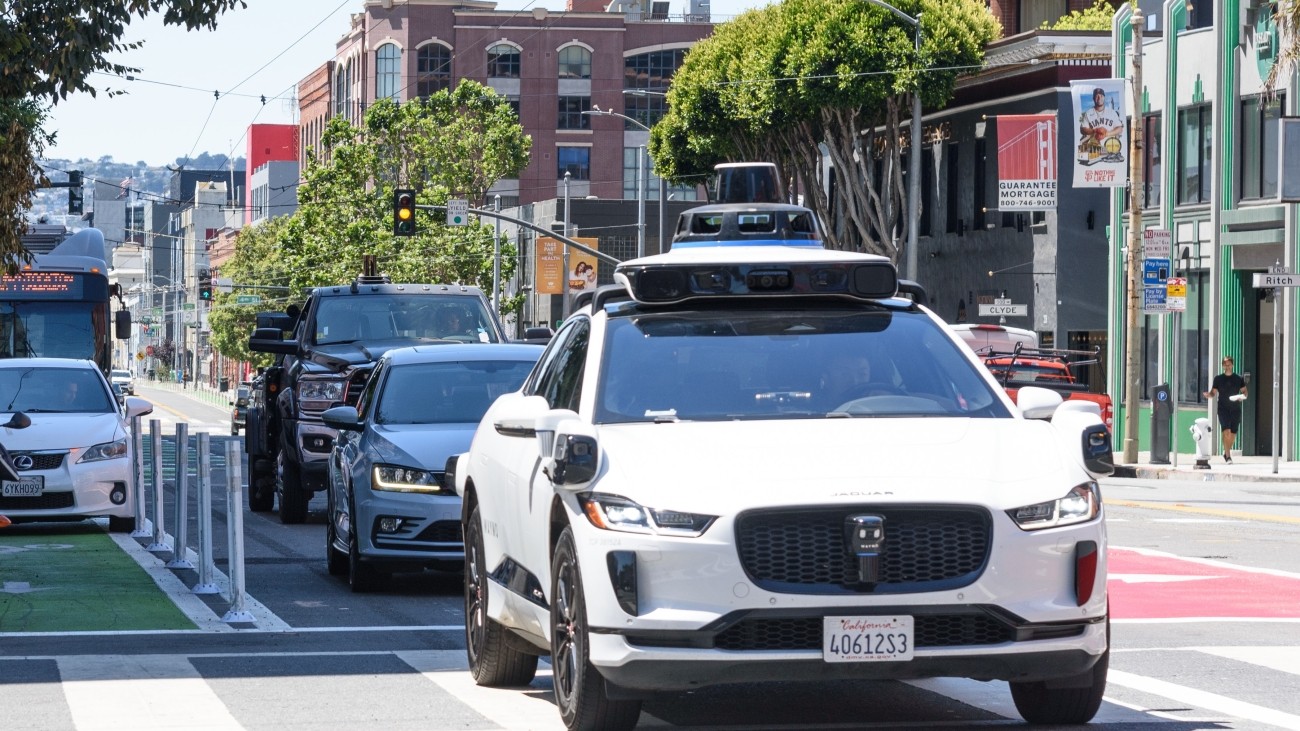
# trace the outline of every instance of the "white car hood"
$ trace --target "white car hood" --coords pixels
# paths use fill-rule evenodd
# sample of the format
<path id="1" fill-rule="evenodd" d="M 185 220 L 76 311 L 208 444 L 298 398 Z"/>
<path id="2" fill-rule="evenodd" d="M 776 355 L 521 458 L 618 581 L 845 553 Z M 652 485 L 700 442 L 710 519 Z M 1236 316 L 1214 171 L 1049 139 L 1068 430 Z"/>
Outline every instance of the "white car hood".
<path id="1" fill-rule="evenodd" d="M 126 436 L 120 416 L 115 413 L 92 414 L 78 413 L 39 413 L 28 413 L 32 423 L 25 429 L 0 429 L 0 443 L 9 451 L 55 450 L 62 449 L 79 449 L 117 440 Z M 7 422 L 7 416 L 1 417 Z"/>
<path id="2" fill-rule="evenodd" d="M 1072 487 L 1091 478 L 1066 456 L 1050 423 L 1015 419 L 922 419 L 844 419 L 728 422 L 723 429 L 715 422 L 603 425 L 598 434 L 603 469 L 589 489 L 622 495 L 650 507 L 726 515 L 749 506 L 871 502 L 939 502 L 975 504 L 1004 509 L 1063 497 Z"/>

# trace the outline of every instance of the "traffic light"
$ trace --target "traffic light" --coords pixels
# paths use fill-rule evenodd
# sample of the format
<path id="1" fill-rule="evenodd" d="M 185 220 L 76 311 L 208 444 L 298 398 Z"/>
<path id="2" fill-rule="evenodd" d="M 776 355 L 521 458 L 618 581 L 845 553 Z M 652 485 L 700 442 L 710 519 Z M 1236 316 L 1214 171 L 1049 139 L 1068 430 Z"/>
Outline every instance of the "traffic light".
<path id="1" fill-rule="evenodd" d="M 84 211 L 83 204 L 83 192 L 82 171 L 69 171 L 68 176 L 68 211 L 69 215 L 82 215 Z"/>
<path id="2" fill-rule="evenodd" d="M 393 197 L 393 232 L 395 236 L 412 236 L 416 235 L 415 196 L 415 191 L 410 189 L 395 189 Z"/>
<path id="3" fill-rule="evenodd" d="M 199 300 L 209 302 L 212 300 L 212 281 L 210 271 L 206 269 L 202 269 L 199 273 Z"/>

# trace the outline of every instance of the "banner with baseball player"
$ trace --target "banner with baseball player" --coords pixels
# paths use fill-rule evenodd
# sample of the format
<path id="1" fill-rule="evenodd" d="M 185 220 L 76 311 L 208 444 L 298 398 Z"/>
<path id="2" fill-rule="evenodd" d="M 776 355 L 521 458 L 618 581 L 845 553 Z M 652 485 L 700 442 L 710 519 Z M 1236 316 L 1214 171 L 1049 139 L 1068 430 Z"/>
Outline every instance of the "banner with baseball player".
<path id="1" fill-rule="evenodd" d="M 1124 79 L 1094 79 L 1071 82 L 1071 96 L 1076 123 L 1077 154 L 1074 170 L 1074 187 L 1123 187 L 1127 184 L 1129 147 L 1124 94 Z"/>

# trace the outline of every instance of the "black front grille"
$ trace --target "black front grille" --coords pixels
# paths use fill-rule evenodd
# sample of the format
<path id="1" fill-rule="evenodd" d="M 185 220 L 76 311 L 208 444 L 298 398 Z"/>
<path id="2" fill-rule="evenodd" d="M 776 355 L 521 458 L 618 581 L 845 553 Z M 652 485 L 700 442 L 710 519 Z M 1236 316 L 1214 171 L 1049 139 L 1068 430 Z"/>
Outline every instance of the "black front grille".
<path id="1" fill-rule="evenodd" d="M 849 506 L 845 507 L 750 511 L 739 516 L 736 523 L 737 543 L 742 565 L 754 583 L 767 590 L 781 593 L 860 594 L 885 594 L 948 590 L 972 583 L 984 569 L 991 541 L 991 521 L 986 511 L 977 508 L 945 506 Z M 884 518 L 884 538 L 877 581 L 869 584 L 859 583 L 859 559 L 850 551 L 846 518 L 862 514 L 878 515 Z"/>
<path id="2" fill-rule="evenodd" d="M 426 542 L 463 544 L 463 537 L 461 523 L 455 520 L 435 521 L 424 528 L 416 538 L 416 540 Z"/>
<path id="3" fill-rule="evenodd" d="M 47 510 L 70 508 L 74 506 L 74 497 L 72 492 L 68 491 L 61 492 L 51 492 L 38 496 L 0 497 L 0 511 Z"/>
<path id="4" fill-rule="evenodd" d="M 823 646 L 823 617 L 761 618 L 754 617 L 745 619 L 719 633 L 713 641 L 716 649 L 741 651 L 770 650 L 821 650 Z M 1013 641 L 1015 637 L 1015 628 L 983 613 L 977 614 L 914 615 L 914 646 L 918 648 L 990 645 Z"/>
<path id="5" fill-rule="evenodd" d="M 17 462 L 22 462 L 19 458 L 25 456 L 31 458 L 33 464 L 29 467 L 18 467 L 19 471 L 38 470 L 46 470 L 57 469 L 63 464 L 65 453 L 42 453 L 22 452 L 11 452 L 17 467 Z"/>

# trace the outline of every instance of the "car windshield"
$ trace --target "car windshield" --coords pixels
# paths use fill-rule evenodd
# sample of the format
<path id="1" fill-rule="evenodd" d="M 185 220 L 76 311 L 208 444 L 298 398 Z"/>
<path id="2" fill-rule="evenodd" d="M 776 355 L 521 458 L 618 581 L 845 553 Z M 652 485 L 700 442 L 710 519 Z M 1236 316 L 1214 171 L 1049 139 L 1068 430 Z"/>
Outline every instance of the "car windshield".
<path id="1" fill-rule="evenodd" d="M 110 375 L 114 378 L 121 378 L 128 379 L 131 377 L 129 372 L 125 370 L 113 370 Z"/>
<path id="2" fill-rule="evenodd" d="M 390 367 L 378 398 L 376 422 L 387 425 L 404 424 L 449 424 L 478 423 L 492 402 L 500 395 L 517 390 L 533 367 L 533 361 L 494 360 L 412 364 Z"/>
<path id="3" fill-rule="evenodd" d="M 88 368 L 51 368 L 30 367 L 26 368 L 0 368 L 0 412 L 29 412 L 109 413 L 116 410 L 114 400 L 96 371 Z"/>
<path id="4" fill-rule="evenodd" d="M 942 329 L 924 314 L 863 307 L 829 307 L 813 310 L 718 310 L 611 317 L 607 331 L 595 419 L 602 423 L 655 421 L 849 417 L 1006 417 L 1011 415 L 979 371 Z"/>
<path id="5" fill-rule="evenodd" d="M 316 313 L 315 344 L 322 345 L 352 342 L 357 340 L 410 339 L 447 339 L 465 342 L 500 342 L 485 304 L 478 297 L 460 296 L 378 294 L 361 296 L 322 297 Z"/>

